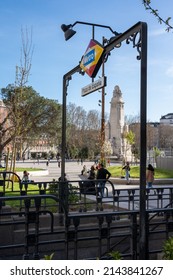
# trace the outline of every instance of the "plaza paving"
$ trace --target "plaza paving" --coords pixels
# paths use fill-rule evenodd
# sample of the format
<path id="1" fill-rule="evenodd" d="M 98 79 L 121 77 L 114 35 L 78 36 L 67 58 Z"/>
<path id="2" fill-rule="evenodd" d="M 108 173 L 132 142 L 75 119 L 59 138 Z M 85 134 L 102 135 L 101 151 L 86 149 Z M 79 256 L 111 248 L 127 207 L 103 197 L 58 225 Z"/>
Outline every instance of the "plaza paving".
<path id="1" fill-rule="evenodd" d="M 36 160 L 35 162 L 31 160 L 25 161 L 17 161 L 16 163 L 16 167 L 24 167 L 27 169 L 26 170 L 30 168 L 38 168 L 43 169 L 40 173 L 40 171 L 29 172 L 30 174 L 30 179 L 35 181 L 36 182 L 51 181 L 54 179 L 58 180 L 58 179 L 61 175 L 61 169 L 58 165 L 58 162 L 55 160 L 51 160 L 48 166 L 46 164 L 46 160 L 40 160 L 39 163 Z M 77 161 L 67 161 L 65 164 L 65 171 L 67 175 L 68 180 L 72 181 L 75 180 L 80 180 L 81 171 L 83 167 L 84 163 L 86 166 L 88 171 L 92 165 L 94 164 L 93 160 L 92 162 L 87 162 L 89 161 L 84 162 L 83 165 L 80 162 L 78 165 Z"/>
<path id="2" fill-rule="evenodd" d="M 38 162 L 40 163 L 29 160 L 24 161 L 26 162 L 20 161 L 16 162 L 16 167 L 25 167 L 26 169 L 27 170 L 31 168 L 38 168 L 42 170 L 40 171 L 29 171 L 30 175 L 30 179 L 35 181 L 36 182 L 49 182 L 53 180 L 53 179 L 58 180 L 58 179 L 61 175 L 61 169 L 58 165 L 58 162 L 55 160 L 50 161 L 49 165 L 47 167 L 46 162 L 46 160 L 41 160 Z M 78 181 L 82 179 L 84 180 L 88 177 L 81 176 L 81 171 L 83 167 L 84 163 L 89 171 L 90 167 L 95 163 L 92 161 L 85 161 L 82 165 L 81 163 L 77 163 L 77 161 L 66 161 L 65 166 L 65 171 L 67 175 L 68 180 L 71 181 Z M 121 195 L 127 195 L 128 197 L 128 189 L 134 189 L 132 188 L 138 189 L 139 187 L 139 183 L 135 184 L 127 185 L 125 179 L 115 178 L 110 177 L 110 181 L 112 181 L 115 189 L 121 189 Z M 170 186 L 173 187 L 173 184 L 171 184 L 172 180 L 171 179 L 170 184 L 165 184 L 161 185 L 156 183 L 154 184 L 154 188 L 166 187 Z M 112 193 L 112 189 L 111 185 L 108 185 L 108 191 L 110 195 Z M 156 206 L 156 201 L 153 201 L 153 203 L 152 208 Z M 90 196 L 90 198 L 95 200 L 95 196 Z M 139 202 L 137 202 L 136 205 L 137 209 L 139 206 Z M 150 193 L 154 195 L 154 189 L 150 191 L 152 192 Z M 124 207 L 126 208 L 127 203 L 125 203 Z M 20 177 L 22 177 L 22 173 L 18 175 L 20 175 Z M 136 191 L 136 194 L 140 191 L 136 190 Z M 169 192 L 165 189 L 165 193 Z M 105 197 L 104 200 L 108 200 Z M 167 203 L 167 201 L 164 202 Z"/>
<path id="3" fill-rule="evenodd" d="M 48 166 L 46 164 L 46 160 L 40 160 L 39 162 L 30 160 L 26 161 L 17 161 L 16 163 L 16 167 L 25 167 L 27 171 L 30 168 L 38 168 L 42 170 L 40 171 L 29 171 L 30 175 L 30 179 L 35 181 L 36 182 L 49 182 L 53 180 L 53 179 L 58 180 L 58 179 L 61 175 L 61 169 L 58 165 L 58 162 L 55 160 L 51 160 Z M 67 175 L 67 179 L 70 181 L 78 181 L 82 179 L 84 180 L 88 177 L 86 176 L 81 176 L 81 171 L 85 163 L 87 170 L 91 169 L 89 168 L 95 163 L 92 161 L 87 161 L 83 162 L 83 164 L 79 163 L 76 162 L 78 161 L 66 161 L 65 166 L 65 171 Z M 110 177 L 110 180 L 114 185 L 116 189 L 126 189 L 139 188 L 139 180 L 132 179 L 130 185 L 127 185 L 125 179 L 121 179 L 121 174 L 120 177 L 116 178 Z M 154 187 L 158 188 L 164 186 L 164 187 L 169 186 L 173 186 L 173 181 L 172 179 L 168 179 L 166 180 L 155 180 L 154 185 Z M 22 173 L 19 173 L 19 175 L 22 179 Z M 110 186 L 110 190 L 111 192 L 111 188 Z"/>
<path id="4" fill-rule="evenodd" d="M 58 179 L 61 175 L 61 167 L 58 166 L 58 162 L 55 160 L 51 160 L 48 166 L 46 164 L 47 160 L 40 160 L 39 162 L 31 160 L 25 160 L 24 162 L 22 161 L 17 161 L 16 163 L 16 167 L 25 167 L 27 171 L 30 168 L 34 168 L 41 169 L 41 171 L 29 171 L 30 175 L 30 179 L 35 181 L 36 182 L 46 182 L 54 180 L 52 179 L 58 180 Z M 88 171 L 90 168 L 94 163 L 93 161 L 84 161 L 83 164 L 79 163 L 76 162 L 78 161 L 66 161 L 65 166 L 65 171 L 67 175 L 68 180 L 71 181 L 77 181 L 83 179 L 81 178 L 86 179 L 86 177 L 81 176 L 81 171 L 83 167 L 85 164 Z M 132 180 L 132 184 L 128 185 L 126 185 L 126 181 L 125 179 L 121 179 L 121 173 L 119 178 L 116 178 L 110 177 L 110 181 L 113 181 L 116 186 L 116 188 L 120 188 L 125 187 L 126 189 L 129 188 L 135 188 L 139 187 L 139 181 Z M 166 186 L 173 185 L 173 179 L 168 179 L 164 180 L 155 180 L 154 185 L 156 187 L 160 187 L 158 186 L 162 185 Z M 19 176 L 22 177 L 22 173 L 19 173 Z"/>

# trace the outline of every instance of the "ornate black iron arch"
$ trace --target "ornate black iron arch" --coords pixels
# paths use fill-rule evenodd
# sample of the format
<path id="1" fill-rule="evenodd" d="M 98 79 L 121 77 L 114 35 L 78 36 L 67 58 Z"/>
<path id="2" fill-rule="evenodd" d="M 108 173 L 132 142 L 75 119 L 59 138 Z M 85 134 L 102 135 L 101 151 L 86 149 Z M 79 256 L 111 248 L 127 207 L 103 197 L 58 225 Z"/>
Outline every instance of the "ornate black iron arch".
<path id="1" fill-rule="evenodd" d="M 140 238 L 139 259 L 148 259 L 146 247 L 147 242 L 146 221 L 146 158 L 146 114 L 147 110 L 146 106 L 147 102 L 147 24 L 144 22 L 138 22 L 133 26 L 126 31 L 112 38 L 104 48 L 104 57 L 111 55 L 111 51 L 124 41 L 128 44 L 132 43 L 133 47 L 137 49 L 138 54 L 136 58 L 141 61 L 140 74 L 141 79 L 140 80 L 140 221 L 139 232 Z M 63 77 L 63 95 L 62 118 L 62 148 L 61 157 L 62 161 L 61 168 L 61 177 L 64 181 L 65 167 L 66 138 L 66 100 L 68 83 L 72 75 L 78 72 L 81 74 L 80 63 L 70 71 L 66 73 Z"/>

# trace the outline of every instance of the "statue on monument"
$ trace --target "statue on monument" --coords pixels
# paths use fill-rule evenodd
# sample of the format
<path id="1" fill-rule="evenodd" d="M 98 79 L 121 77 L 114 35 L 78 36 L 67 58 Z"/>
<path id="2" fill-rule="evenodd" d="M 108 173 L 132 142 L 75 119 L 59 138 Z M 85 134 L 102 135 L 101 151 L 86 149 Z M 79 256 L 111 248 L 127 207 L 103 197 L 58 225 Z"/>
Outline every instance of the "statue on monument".
<path id="1" fill-rule="evenodd" d="M 114 88 L 113 93 L 113 97 L 122 97 L 122 93 L 118 85 L 117 84 Z"/>

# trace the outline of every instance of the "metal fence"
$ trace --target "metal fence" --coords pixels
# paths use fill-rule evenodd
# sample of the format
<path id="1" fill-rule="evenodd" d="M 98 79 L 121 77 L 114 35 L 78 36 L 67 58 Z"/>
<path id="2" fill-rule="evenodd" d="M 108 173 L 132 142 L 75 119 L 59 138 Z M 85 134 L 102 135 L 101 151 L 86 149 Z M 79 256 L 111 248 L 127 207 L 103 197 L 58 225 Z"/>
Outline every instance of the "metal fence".
<path id="1" fill-rule="evenodd" d="M 17 185 L 14 189 L 14 183 L 11 179 L 11 177 L 7 177 L 8 171 L 4 177 L 4 172 L 0 172 L 1 177 L 0 180 L 0 196 L 5 196 L 14 195 L 18 196 L 33 195 L 55 195 L 59 199 L 60 203 L 58 203 L 58 211 L 62 212 L 61 205 L 61 201 L 67 212 L 77 212 L 100 211 L 104 211 L 104 209 L 109 209 L 109 211 L 117 211 L 125 209 L 128 210 L 138 210 L 139 208 L 140 191 L 138 187 L 132 186 L 129 185 L 127 188 L 118 186 L 110 181 L 109 180 L 105 182 L 104 198 L 100 194 L 99 185 L 102 180 L 80 180 L 60 182 L 55 180 L 48 182 L 23 182 L 18 178 Z M 163 186 L 161 185 L 150 189 L 146 188 L 146 209 L 161 208 L 165 207 L 168 204 L 171 209 L 173 206 L 172 202 L 173 200 L 173 185 Z M 50 207 L 49 201 L 45 199 L 43 207 Z"/>
<path id="2" fill-rule="evenodd" d="M 99 181 L 94 181 L 89 184 L 87 180 L 82 181 L 52 182 L 23 183 L 19 180 L 18 188 L 6 187 L 7 182 L 5 177 L 1 183 L 2 190 L 0 200 L 0 259 L 39 259 L 44 257 L 44 254 L 48 254 L 54 252 L 54 258 L 59 259 L 98 259 L 110 258 L 109 253 L 113 251 L 119 251 L 123 259 L 139 259 L 139 244 L 140 240 L 139 225 L 140 220 L 139 197 L 139 188 L 118 189 L 110 181 L 106 182 L 105 189 L 105 196 L 101 197 L 98 189 Z M 162 252 L 163 243 L 173 232 L 173 186 L 161 187 L 146 190 L 146 225 L 147 239 L 146 250 L 148 259 L 156 258 L 158 253 Z"/>

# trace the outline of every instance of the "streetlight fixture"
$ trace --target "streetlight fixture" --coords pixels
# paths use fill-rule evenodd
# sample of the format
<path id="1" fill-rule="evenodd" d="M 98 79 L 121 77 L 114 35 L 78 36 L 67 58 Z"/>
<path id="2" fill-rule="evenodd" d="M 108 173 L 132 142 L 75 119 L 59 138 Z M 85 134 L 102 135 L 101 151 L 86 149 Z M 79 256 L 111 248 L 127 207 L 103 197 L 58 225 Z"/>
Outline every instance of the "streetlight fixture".
<path id="1" fill-rule="evenodd" d="M 67 25 L 63 24 L 61 25 L 61 29 L 63 30 L 65 38 L 66 41 L 70 39 L 72 36 L 76 34 L 76 30 L 75 32 L 72 28 L 77 24 L 81 24 L 88 25 L 92 26 L 92 38 L 94 38 L 94 27 L 100 27 L 109 29 L 115 36 L 117 36 L 120 34 L 116 31 L 113 31 L 113 30 L 110 26 L 98 24 L 91 23 L 87 22 L 77 21 L 75 23 Z"/>
<path id="2" fill-rule="evenodd" d="M 110 26 L 99 24 L 92 23 L 80 21 L 76 21 L 75 23 L 67 25 L 62 23 L 61 28 L 64 33 L 65 39 L 66 41 L 70 39 L 72 36 L 76 34 L 76 31 L 73 30 L 73 28 L 76 24 L 80 24 L 92 26 L 92 39 L 94 39 L 95 35 L 95 27 L 107 28 L 108 29 L 115 35 L 108 40 L 107 39 L 103 37 L 102 40 L 102 42 L 103 46 L 104 46 L 110 42 L 116 37 L 121 34 L 116 31 L 113 31 L 113 30 Z M 104 153 L 102 148 L 105 140 L 105 99 L 105 91 L 103 86 L 102 91 L 102 103 L 99 105 L 102 106 L 101 121 L 101 161 L 104 161 Z M 104 64 L 107 59 L 107 57 L 105 58 L 104 56 L 102 63 L 102 77 L 104 77 Z M 119 44 L 115 47 L 120 47 L 121 44 Z M 63 138 L 64 140 L 64 137 Z"/>

